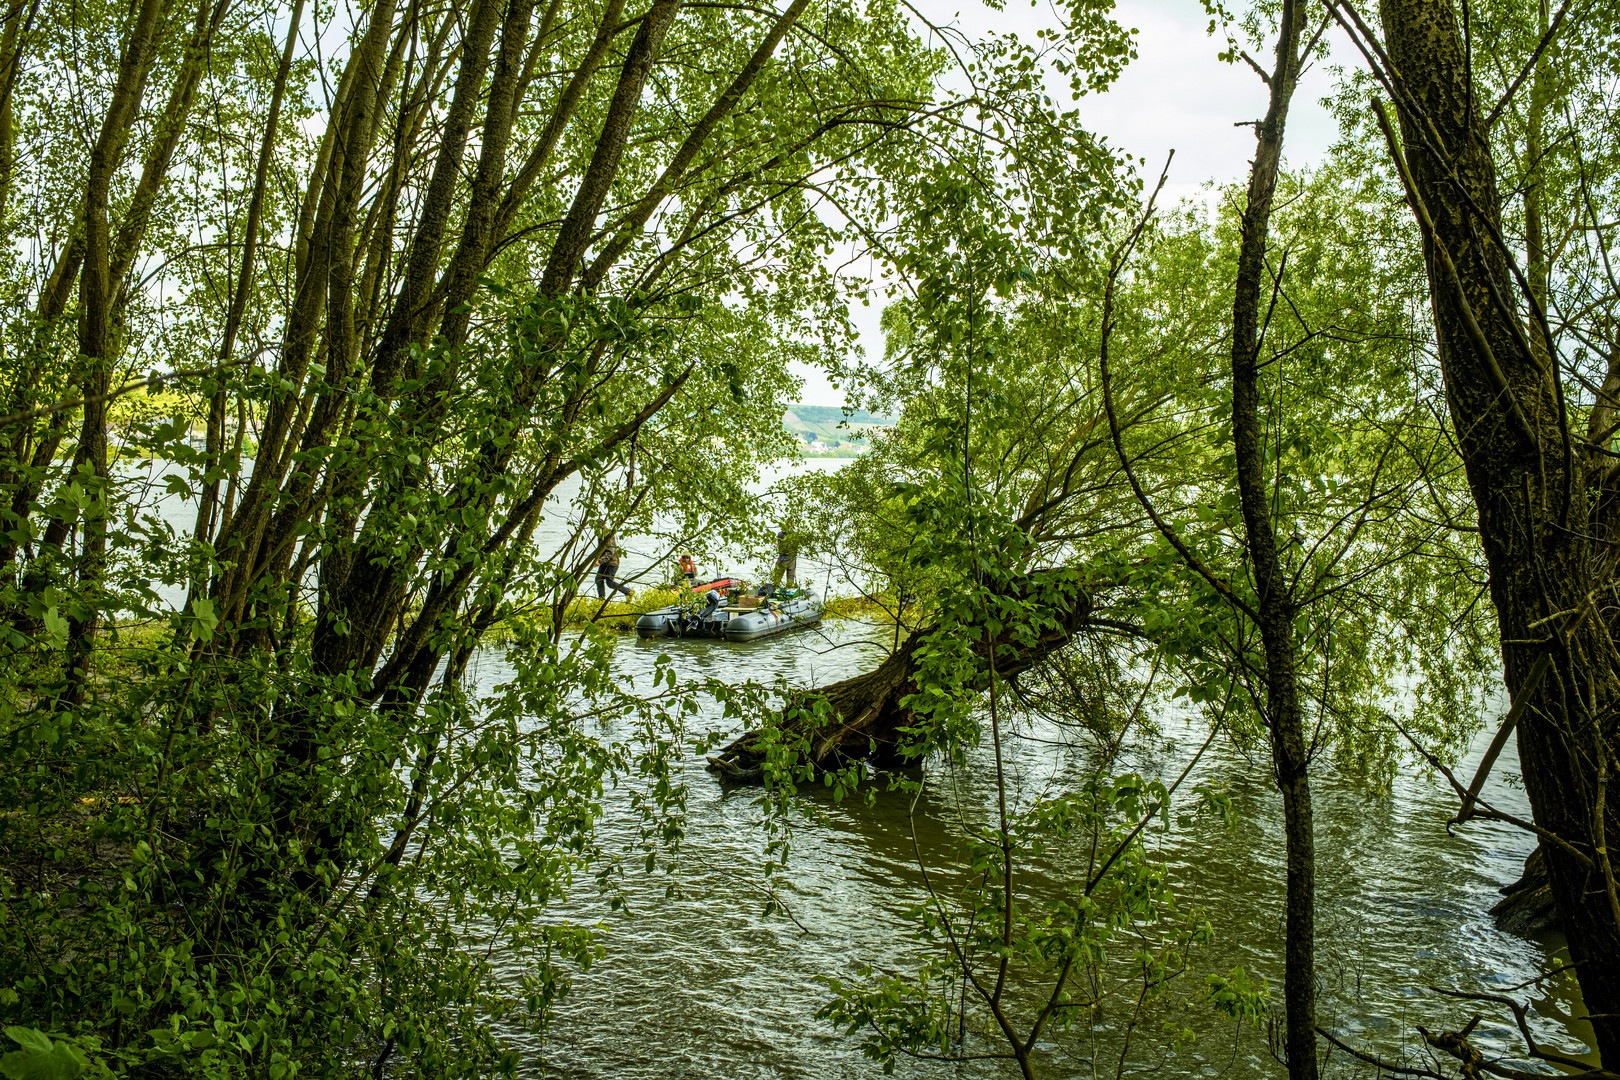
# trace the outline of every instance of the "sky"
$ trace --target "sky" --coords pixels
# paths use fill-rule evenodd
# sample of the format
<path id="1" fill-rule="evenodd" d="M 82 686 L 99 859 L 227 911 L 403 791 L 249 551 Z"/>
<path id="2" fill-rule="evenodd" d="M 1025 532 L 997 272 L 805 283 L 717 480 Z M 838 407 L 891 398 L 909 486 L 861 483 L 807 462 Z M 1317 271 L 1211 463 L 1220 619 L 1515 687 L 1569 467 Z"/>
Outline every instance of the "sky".
<path id="1" fill-rule="evenodd" d="M 1217 59 L 1226 39 L 1207 35 L 1208 18 L 1198 0 L 1118 0 L 1115 18 L 1124 26 L 1137 28 L 1138 56 L 1107 94 L 1084 97 L 1078 103 L 1081 123 L 1116 147 L 1146 160 L 1155 174 L 1172 148 L 1176 153 L 1163 198 L 1172 203 L 1184 197 L 1201 198 L 1206 182 L 1228 183 L 1245 177 L 1254 145 L 1253 128 L 1233 126 L 1264 115 L 1267 88 L 1246 64 L 1228 65 Z M 1017 33 L 1021 40 L 1033 41 L 1036 29 L 1056 23 L 1048 0 L 1010 0 L 1000 13 L 974 0 L 915 0 L 935 24 L 954 25 L 972 39 L 992 31 Z M 1297 168 L 1321 160 L 1337 136 L 1337 126 L 1320 102 L 1331 90 L 1329 74 L 1317 64 L 1307 71 L 1294 97 L 1288 122 L 1287 163 Z M 801 365 L 794 370 L 805 380 L 800 400 L 805 404 L 842 405 L 844 395 L 818 370 Z M 877 326 L 882 307 L 875 300 L 872 306 L 852 309 L 868 359 L 882 357 L 883 338 Z M 1268 67 L 1274 60 L 1270 52 L 1255 58 Z"/>

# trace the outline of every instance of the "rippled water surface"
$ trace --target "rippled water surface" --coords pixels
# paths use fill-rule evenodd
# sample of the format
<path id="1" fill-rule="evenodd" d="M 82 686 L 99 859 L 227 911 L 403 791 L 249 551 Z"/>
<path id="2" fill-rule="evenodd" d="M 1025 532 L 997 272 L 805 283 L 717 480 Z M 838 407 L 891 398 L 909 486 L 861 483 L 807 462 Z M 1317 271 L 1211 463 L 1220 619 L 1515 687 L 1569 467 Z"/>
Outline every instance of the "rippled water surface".
<path id="1" fill-rule="evenodd" d="M 557 917 L 602 926 L 607 958 L 576 979 L 546 1043 L 526 1045 L 526 1075 L 537 1077 L 865 1077 L 881 1072 L 850 1040 L 813 1015 L 830 997 L 819 978 L 849 978 L 863 962 L 884 971 L 913 971 L 922 955 L 900 913 L 924 896 L 918 852 L 941 882 L 958 866 L 962 820 L 983 820 L 994 800 L 989 759 L 981 754 L 958 771 L 931 764 L 913 817 L 909 796 L 881 792 L 872 806 L 809 793 L 795 831 L 792 863 L 778 887 L 793 916 L 764 916 L 763 834 L 751 790 L 723 792 L 695 760 L 683 765 L 690 796 L 677 899 L 667 899 L 665 874 L 629 877 L 632 914 L 614 912 L 583 884 Z M 1455 1030 L 1471 1012 L 1427 989 L 1503 990 L 1545 973 L 1559 941 L 1525 941 L 1496 931 L 1487 913 L 1500 886 L 1516 879 L 1533 843 L 1511 827 L 1480 822 L 1446 835 L 1456 800 L 1442 779 L 1408 769 L 1384 797 L 1324 774 L 1316 779 L 1320 1020 L 1350 1042 L 1392 1057 L 1422 1046 L 1414 1028 Z M 1267 781 L 1267 765 L 1216 742 L 1187 781 L 1224 781 L 1232 792 L 1236 821 L 1150 836 L 1183 904 L 1202 907 L 1215 933 L 1182 997 L 1207 974 L 1241 966 L 1280 992 L 1282 897 L 1280 800 Z M 613 664 L 619 677 L 647 686 L 655 657 L 668 651 L 684 675 L 822 686 L 876 666 L 891 631 L 864 623 L 835 620 L 825 630 L 750 643 L 618 641 Z M 1262 1033 L 1237 1033 L 1203 1006 L 1156 1013 L 1134 1038 L 1131 1062 L 1170 1076 L 1282 1076 Z M 1088 761 L 1053 732 L 1035 730 L 1011 740 L 1009 766 L 1015 799 L 1071 790 L 1088 772 Z M 1037 1047 L 1042 1077 L 1114 1076 L 1120 1059 L 1120 1016 L 1104 1012 L 1094 1030 L 1052 1036 Z M 1538 1037 L 1567 1052 L 1580 1052 L 1586 1031 L 1571 980 L 1551 979 L 1532 1003 Z M 1205 738 L 1204 729 L 1165 715 L 1160 737 L 1116 766 L 1173 780 Z M 585 511 L 571 505 L 577 484 L 559 490 L 535 539 L 542 549 L 563 543 Z M 627 536 L 623 577 L 658 581 L 666 554 L 655 540 Z M 900 1063 L 901 1075 L 1012 1076 L 1000 1063 Z M 193 511 L 182 499 L 157 497 L 165 467 L 153 467 L 147 499 L 176 530 L 190 530 Z M 1485 791 L 1496 806 L 1529 817 L 1523 793 L 1505 783 L 1516 756 L 1509 751 Z M 639 818 L 610 792 L 603 829 L 608 846 L 632 839 Z M 1057 851 L 1036 869 L 1036 889 L 1054 892 L 1084 871 Z M 1517 1035 L 1486 1020 L 1474 1044 L 1509 1057 L 1522 1052 Z M 486 690 L 502 681 L 506 666 L 492 650 L 478 659 L 475 675 Z M 1195 1031 L 1197 1039 L 1172 1051 L 1155 1034 L 1163 1018 Z M 758 558 L 721 546 L 710 556 L 743 571 Z M 1490 732 L 1485 732 L 1459 771 L 1470 776 Z M 723 722 L 702 714 L 691 722 L 695 735 Z M 1330 1058 L 1330 1075 L 1349 1075 L 1340 1053 Z M 826 569 L 806 564 L 807 576 L 822 584 Z"/>
<path id="2" fill-rule="evenodd" d="M 850 1040 L 813 1014 L 830 997 L 820 978 L 849 978 L 863 962 L 888 971 L 912 970 L 921 955 L 900 912 L 923 896 L 918 850 L 940 882 L 956 864 L 961 820 L 985 813 L 995 797 L 987 758 L 957 770 L 930 766 L 915 813 L 915 848 L 907 795 L 883 792 L 872 806 L 811 795 L 795 832 L 792 863 L 779 888 L 795 919 L 766 915 L 760 813 L 750 790 L 722 791 L 695 760 L 684 767 L 691 794 L 677 899 L 666 899 L 664 874 L 630 878 L 631 915 L 580 893 L 560 916 L 603 925 L 607 956 L 575 982 L 547 1042 L 526 1047 L 528 1075 L 580 1077 L 854 1077 L 880 1074 Z M 1529 942 L 1496 931 L 1487 913 L 1499 886 L 1516 879 L 1533 844 L 1514 829 L 1480 822 L 1446 835 L 1455 799 L 1442 780 L 1407 770 L 1385 797 L 1324 775 L 1316 780 L 1321 1020 L 1353 1044 L 1391 1055 L 1420 1046 L 1416 1025 L 1453 1031 L 1469 1014 L 1425 988 L 1503 989 L 1545 972 L 1558 941 Z M 1197 780 L 1223 780 L 1232 791 L 1236 820 L 1228 829 L 1213 821 L 1152 837 L 1183 904 L 1200 905 L 1215 929 L 1214 942 L 1196 954 L 1195 990 L 1205 974 L 1239 966 L 1268 979 L 1280 998 L 1282 895 L 1280 800 L 1267 782 L 1265 763 L 1215 743 L 1182 790 Z M 824 634 L 805 633 L 753 643 L 620 641 L 614 664 L 625 679 L 645 678 L 659 652 L 668 652 L 685 674 L 821 686 L 875 666 L 888 632 L 863 622 L 833 622 Z M 1262 1033 L 1238 1033 L 1204 1007 L 1177 1006 L 1136 1034 L 1132 1059 L 1168 1075 L 1281 1076 Z M 1009 764 L 1016 797 L 1070 789 L 1087 771 L 1082 756 L 1036 730 L 1015 739 Z M 1119 1054 L 1118 1018 L 1105 1014 L 1094 1031 L 1056 1035 L 1040 1045 L 1042 1076 L 1114 1076 Z M 1204 730 L 1167 716 L 1160 736 L 1123 766 L 1173 779 L 1204 740 Z M 1583 1050 L 1567 1017 L 1580 1009 L 1569 987 L 1552 981 L 1534 1005 L 1538 1036 L 1569 1050 Z M 960 1065 L 902 1062 L 901 1075 L 1013 1076 L 995 1061 Z M 1522 793 L 1503 781 L 1511 756 L 1486 791 L 1496 804 L 1528 815 Z M 1154 1034 L 1164 1015 L 1195 1031 L 1198 1039 L 1173 1051 Z M 1485 1023 L 1474 1042 L 1500 1053 L 1518 1054 L 1516 1034 Z M 604 827 L 610 839 L 628 840 L 636 820 L 610 802 Z M 1038 869 L 1046 885 L 1082 873 L 1057 852 Z M 491 653 L 476 673 L 486 685 L 500 680 L 504 665 Z M 1463 766 L 1468 775 L 1488 734 Z"/>

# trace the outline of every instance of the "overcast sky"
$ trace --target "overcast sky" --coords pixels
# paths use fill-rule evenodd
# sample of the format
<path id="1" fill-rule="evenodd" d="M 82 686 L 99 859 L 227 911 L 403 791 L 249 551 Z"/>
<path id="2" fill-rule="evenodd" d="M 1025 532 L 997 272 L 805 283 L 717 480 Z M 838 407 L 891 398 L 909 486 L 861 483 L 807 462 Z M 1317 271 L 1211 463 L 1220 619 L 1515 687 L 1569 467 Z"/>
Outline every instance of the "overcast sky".
<path id="1" fill-rule="evenodd" d="M 1086 97 L 1078 103 L 1082 123 L 1115 146 L 1137 157 L 1146 157 L 1155 173 L 1172 147 L 1177 152 L 1165 193 L 1171 201 L 1199 194 L 1206 181 L 1225 183 L 1245 177 L 1254 145 L 1253 128 L 1233 125 L 1263 115 L 1267 88 L 1246 64 L 1228 65 L 1216 59 L 1225 41 L 1205 34 L 1209 20 L 1198 0 L 1118 0 L 1115 17 L 1122 25 L 1138 29 L 1138 56 L 1108 94 Z M 976 0 L 917 0 L 936 24 L 954 24 L 971 38 L 993 31 L 1017 33 L 1022 40 L 1033 41 L 1036 29 L 1055 23 L 1048 1 L 1009 0 L 1005 11 L 995 12 Z M 1288 123 L 1287 162 L 1295 166 L 1313 164 L 1324 155 L 1336 136 L 1336 125 L 1319 101 L 1330 91 L 1330 79 L 1319 65 L 1308 71 L 1295 96 Z M 795 370 L 806 382 L 800 399 L 807 404 L 841 405 L 844 397 L 820 372 L 803 366 Z M 880 306 L 854 309 L 868 358 L 881 357 L 883 340 L 877 325 Z M 1274 58 L 1269 53 L 1256 58 L 1268 67 Z"/>

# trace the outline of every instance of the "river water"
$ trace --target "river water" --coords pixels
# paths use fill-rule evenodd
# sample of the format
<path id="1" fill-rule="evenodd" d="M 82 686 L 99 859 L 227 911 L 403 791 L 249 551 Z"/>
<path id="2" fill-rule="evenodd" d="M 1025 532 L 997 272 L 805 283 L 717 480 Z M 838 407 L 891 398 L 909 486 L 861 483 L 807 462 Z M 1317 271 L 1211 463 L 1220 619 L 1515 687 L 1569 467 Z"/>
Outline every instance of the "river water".
<path id="1" fill-rule="evenodd" d="M 901 913 L 925 897 L 919 851 L 936 883 L 959 875 L 964 821 L 985 821 L 995 800 L 992 763 L 982 750 L 957 769 L 929 762 L 920 798 L 882 790 L 871 805 L 807 791 L 796 814 L 792 860 L 774 886 L 792 916 L 765 915 L 764 835 L 753 790 L 723 791 L 695 759 L 681 766 L 690 793 L 676 899 L 667 899 L 664 873 L 628 878 L 629 915 L 581 887 L 556 917 L 599 926 L 607 957 L 575 978 L 546 1041 L 523 1043 L 527 1077 L 802 1077 L 817 1080 L 880 1075 L 853 1039 L 813 1015 L 831 996 L 819 979 L 851 979 L 863 963 L 887 972 L 913 971 L 926 955 Z M 1316 778 L 1320 1020 L 1349 1043 L 1394 1059 L 1423 1052 L 1416 1026 L 1455 1031 L 1472 1012 L 1427 987 L 1498 992 L 1544 974 L 1562 945 L 1556 934 L 1531 942 L 1498 932 L 1487 913 L 1500 886 L 1516 879 L 1533 842 L 1511 827 L 1477 821 L 1447 836 L 1456 799 L 1442 779 L 1406 768 L 1384 795 L 1324 772 Z M 1132 1037 L 1125 1075 L 1269 1077 L 1284 1075 L 1261 1032 L 1239 1027 L 1193 1001 L 1205 975 L 1241 966 L 1280 997 L 1283 858 L 1279 798 L 1267 779 L 1267 764 L 1217 740 L 1185 783 L 1225 782 L 1235 819 L 1146 834 L 1183 905 L 1201 908 L 1215 934 L 1194 956 L 1195 970 Z M 618 641 L 612 662 L 619 679 L 648 686 L 657 655 L 668 652 L 682 675 L 818 687 L 873 668 L 883 657 L 893 629 L 845 619 L 817 631 L 751 643 Z M 1007 749 L 1013 800 L 1075 789 L 1092 762 L 1064 733 L 1036 726 L 1015 732 Z M 1048 1034 L 1035 1055 L 1042 1077 L 1115 1076 L 1120 1070 L 1125 1013 L 1115 1010 L 1080 1031 Z M 1206 730 L 1173 710 L 1157 717 L 1158 734 L 1129 749 L 1113 769 L 1173 780 L 1204 741 Z M 1581 1053 L 1588 1035 L 1572 979 L 1557 976 L 1526 992 L 1537 1037 L 1565 1053 Z M 985 1077 L 1016 1075 L 1004 1062 L 940 1063 L 900 1061 L 899 1075 Z M 583 517 L 571 485 L 550 505 L 536 543 L 560 544 Z M 639 821 L 625 793 L 608 792 L 603 846 L 631 842 Z M 1051 894 L 1085 871 L 1059 849 L 1032 870 L 1031 888 Z M 185 499 L 157 496 L 165 468 L 147 465 L 149 504 L 179 532 L 192 526 Z M 1508 782 L 1516 759 L 1510 747 L 1485 792 L 1501 808 L 1529 817 L 1523 792 Z M 623 575 L 657 579 L 665 552 L 629 536 Z M 1511 1060 L 1523 1052 L 1516 1032 L 1487 1017 L 1472 1041 Z M 497 649 L 479 655 L 471 672 L 484 691 L 502 682 L 507 669 Z M 1197 1036 L 1176 1046 L 1157 1034 L 1165 1019 Z M 1329 1075 L 1355 1075 L 1353 1063 L 1337 1051 L 1329 1057 Z M 691 722 L 694 735 L 722 725 L 715 713 L 701 713 Z M 1469 776 L 1490 733 L 1486 730 L 1458 770 Z M 1529 1072 L 1547 1068 L 1516 1059 Z"/>
<path id="2" fill-rule="evenodd" d="M 601 926 L 607 957 L 576 978 L 546 1042 L 526 1045 L 526 1075 L 574 1077 L 861 1077 L 881 1074 L 857 1043 L 813 1015 L 830 997 L 820 978 L 850 979 L 863 962 L 884 971 L 913 971 L 923 954 L 901 912 L 924 898 L 918 851 L 938 883 L 960 866 L 961 820 L 985 820 L 995 798 L 990 758 L 978 752 L 961 769 L 930 763 L 914 815 L 909 794 L 881 791 L 872 805 L 807 793 L 796 825 L 792 861 L 776 888 L 793 916 L 767 915 L 757 792 L 723 789 L 693 760 L 683 768 L 690 796 L 677 899 L 666 899 L 663 873 L 629 880 L 630 916 L 590 896 L 576 896 L 557 916 Z M 1487 913 L 1500 886 L 1517 878 L 1533 843 L 1510 827 L 1475 822 L 1448 837 L 1444 827 L 1456 800 L 1442 779 L 1406 769 L 1386 796 L 1324 773 L 1316 779 L 1321 1021 L 1350 1043 L 1392 1057 L 1421 1051 L 1416 1026 L 1455 1031 L 1470 1013 L 1426 987 L 1497 991 L 1545 973 L 1560 944 L 1556 937 L 1530 942 L 1496 931 Z M 1267 780 L 1266 765 L 1217 740 L 1186 782 L 1225 781 L 1236 819 L 1150 834 L 1150 846 L 1167 867 L 1181 903 L 1202 907 L 1215 932 L 1212 943 L 1194 953 L 1195 972 L 1134 1037 L 1127 1076 L 1145 1068 L 1176 1076 L 1283 1076 L 1263 1033 L 1240 1028 L 1187 998 L 1209 974 L 1241 966 L 1281 994 L 1282 848 L 1279 798 Z M 826 630 L 751 643 L 619 641 L 613 663 L 622 679 L 646 682 L 660 652 L 673 656 L 681 674 L 821 686 L 874 666 L 885 652 L 886 628 L 844 620 Z M 1009 768 L 1014 799 L 1073 788 L 1087 772 L 1089 757 L 1038 725 L 1010 739 Z M 1101 1016 L 1094 1029 L 1050 1036 L 1037 1048 L 1042 1077 L 1114 1076 L 1120 1059 L 1122 1014 Z M 1173 712 L 1160 717 L 1160 731 L 1118 765 L 1171 781 L 1205 740 L 1205 729 Z M 1537 1037 L 1568 1052 L 1584 1052 L 1572 979 L 1555 978 L 1531 995 Z M 1000 1062 L 946 1064 L 901 1061 L 899 1075 L 1016 1076 Z M 1085 870 L 1055 851 L 1035 870 L 1037 891 L 1055 888 Z M 1522 1055 L 1516 1033 L 1487 1019 L 1473 1040 L 1490 1053 Z M 1512 753 L 1485 790 L 1495 805 L 1529 816 L 1523 793 L 1506 783 Z M 630 841 L 638 818 L 610 800 L 603 826 L 609 843 Z M 1197 1032 L 1194 1042 L 1174 1048 L 1155 1034 L 1163 1018 Z M 480 658 L 475 678 L 490 685 L 501 681 L 505 665 L 493 651 Z M 1334 1053 L 1331 1075 L 1353 1075 L 1346 1055 Z M 1486 732 L 1463 765 L 1470 776 Z"/>

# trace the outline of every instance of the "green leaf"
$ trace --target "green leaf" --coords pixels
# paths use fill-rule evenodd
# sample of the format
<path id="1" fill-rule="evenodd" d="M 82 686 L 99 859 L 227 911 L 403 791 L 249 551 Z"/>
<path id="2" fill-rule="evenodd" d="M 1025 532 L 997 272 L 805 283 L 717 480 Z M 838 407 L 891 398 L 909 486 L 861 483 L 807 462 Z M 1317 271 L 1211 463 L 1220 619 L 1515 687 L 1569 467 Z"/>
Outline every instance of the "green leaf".
<path id="1" fill-rule="evenodd" d="M 33 1029 L 10 1025 L 4 1031 L 24 1048 L 0 1057 L 0 1075 L 9 1080 L 74 1080 L 89 1068 L 89 1062 L 78 1048 L 66 1042 L 58 1041 L 53 1043 L 48 1035 Z"/>
<path id="2" fill-rule="evenodd" d="M 49 1036 L 35 1029 L 13 1026 L 8 1026 L 4 1029 L 6 1035 L 22 1046 L 24 1051 L 49 1054 L 52 1048 L 52 1041 Z"/>
<path id="3" fill-rule="evenodd" d="M 192 603 L 192 609 L 197 621 L 203 632 L 200 636 L 206 640 L 211 637 L 218 625 L 219 620 L 214 608 L 214 604 L 211 598 L 195 598 Z"/>
<path id="4" fill-rule="evenodd" d="M 56 606 L 52 605 L 45 610 L 43 620 L 48 635 L 53 645 L 59 646 L 65 644 L 68 638 L 69 626 L 67 620 L 59 614 Z M 7 1028 L 8 1035 L 14 1029 Z M 18 1028 L 14 1030 L 27 1030 Z"/>

